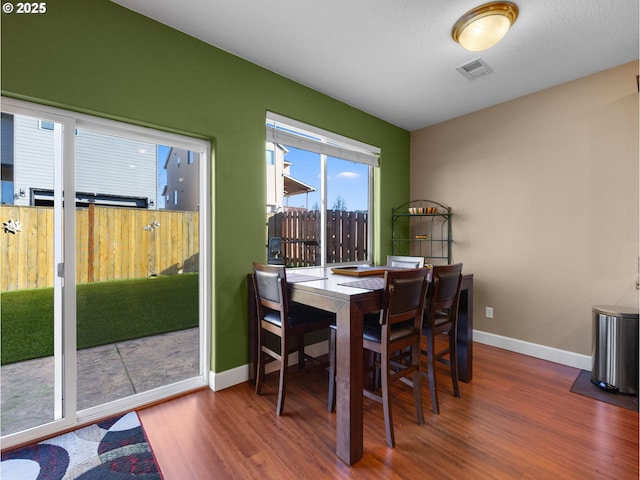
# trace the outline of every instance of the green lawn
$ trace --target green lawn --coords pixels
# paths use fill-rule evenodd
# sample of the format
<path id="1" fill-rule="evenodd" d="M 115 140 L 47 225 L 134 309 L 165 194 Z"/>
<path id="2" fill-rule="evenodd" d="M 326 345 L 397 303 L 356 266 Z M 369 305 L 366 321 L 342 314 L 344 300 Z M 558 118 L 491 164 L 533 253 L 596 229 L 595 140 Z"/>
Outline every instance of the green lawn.
<path id="1" fill-rule="evenodd" d="M 198 273 L 77 285 L 77 348 L 81 349 L 194 327 L 198 327 Z M 0 297 L 1 333 L 1 365 L 53 355 L 53 288 L 4 292 Z"/>

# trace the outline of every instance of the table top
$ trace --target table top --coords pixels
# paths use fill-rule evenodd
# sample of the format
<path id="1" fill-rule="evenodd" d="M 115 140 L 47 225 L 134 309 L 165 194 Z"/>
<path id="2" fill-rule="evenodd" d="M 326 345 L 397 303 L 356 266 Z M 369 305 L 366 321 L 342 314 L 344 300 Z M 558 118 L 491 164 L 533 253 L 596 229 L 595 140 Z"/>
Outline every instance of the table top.
<path id="1" fill-rule="evenodd" d="M 362 288 L 347 284 L 359 281 L 350 276 L 337 274 L 332 271 L 330 267 L 305 267 L 303 268 L 291 268 L 287 269 L 287 279 L 290 286 L 293 290 L 306 291 L 311 293 L 326 294 L 348 300 L 354 297 L 370 294 L 372 291 L 381 290 L 384 285 L 383 277 L 366 277 L 369 279 L 377 279 L 378 283 L 374 283 L 371 288 Z M 301 279 L 295 278 L 299 276 L 304 278 Z"/>

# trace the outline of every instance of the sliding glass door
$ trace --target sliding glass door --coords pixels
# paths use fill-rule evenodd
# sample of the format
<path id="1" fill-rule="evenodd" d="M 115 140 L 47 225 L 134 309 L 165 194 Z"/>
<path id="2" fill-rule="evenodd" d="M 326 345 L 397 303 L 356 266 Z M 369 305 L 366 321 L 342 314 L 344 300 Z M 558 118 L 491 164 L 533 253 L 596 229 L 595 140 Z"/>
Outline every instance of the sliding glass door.
<path id="1" fill-rule="evenodd" d="M 62 263 L 63 216 L 62 209 L 62 164 L 63 124 L 47 118 L 2 112 L 2 203 L 0 210 L 3 226 L 0 248 L 0 307 L 2 339 L 2 364 L 0 368 L 1 432 L 4 436 L 49 423 L 62 418 L 62 280 L 56 267 Z M 50 204 L 46 207 L 39 206 L 34 200 L 34 190 L 45 189 L 50 193 Z M 21 179 L 29 175 L 32 188 L 26 189 Z"/>
<path id="2" fill-rule="evenodd" d="M 208 384 L 209 332 L 207 209 L 208 202 L 207 173 L 208 142 L 12 100 L 3 100 L 2 129 L 2 216 L 3 226 L 1 250 L 2 394 L 2 446 L 11 446 Z"/>
<path id="3" fill-rule="evenodd" d="M 113 133 L 97 124 L 76 129 L 76 215 L 77 347 L 78 409 L 84 410 L 133 395 L 167 386 L 200 375 L 199 280 L 199 213 L 200 191 L 199 153 L 173 145 L 161 145 L 143 138 Z"/>

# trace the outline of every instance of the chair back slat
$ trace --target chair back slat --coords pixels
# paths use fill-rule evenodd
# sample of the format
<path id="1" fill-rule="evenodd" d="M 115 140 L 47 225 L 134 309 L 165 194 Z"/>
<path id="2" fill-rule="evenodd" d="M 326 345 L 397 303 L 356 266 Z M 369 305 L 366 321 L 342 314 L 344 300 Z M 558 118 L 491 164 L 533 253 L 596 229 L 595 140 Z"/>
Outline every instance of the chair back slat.
<path id="1" fill-rule="evenodd" d="M 259 297 L 263 301 L 267 301 L 278 304 L 283 304 L 284 302 L 281 285 L 281 277 L 278 272 L 255 271 L 256 285 Z"/>
<path id="2" fill-rule="evenodd" d="M 260 320 L 265 316 L 265 308 L 280 313 L 281 324 L 281 328 L 288 329 L 288 317 L 289 305 L 287 291 L 286 274 L 285 267 L 273 265 L 253 263 L 253 279 L 256 296 L 257 315 Z"/>
<path id="3" fill-rule="evenodd" d="M 402 256 L 395 256 L 389 255 L 387 257 L 387 261 L 386 265 L 391 267 L 406 268 L 416 269 L 417 268 L 424 268 L 424 257 Z"/>
<path id="4" fill-rule="evenodd" d="M 395 323 L 408 320 L 417 315 L 421 315 L 423 310 L 426 293 L 426 273 L 409 278 L 398 278 L 391 280 L 389 287 L 389 298 L 388 313 L 391 323 Z"/>
<path id="5" fill-rule="evenodd" d="M 432 275 L 431 290 L 429 297 L 429 308 L 436 311 L 453 308 L 457 306 L 462 278 L 462 264 L 454 264 L 443 266 L 434 266 Z"/>
<path id="6" fill-rule="evenodd" d="M 382 324 L 388 323 L 388 326 L 415 318 L 421 319 L 424 309 L 427 285 L 427 281 L 428 269 L 424 268 L 422 269 L 413 269 L 389 271 L 385 272 L 385 289 L 383 295 L 383 308 L 381 319 Z"/>

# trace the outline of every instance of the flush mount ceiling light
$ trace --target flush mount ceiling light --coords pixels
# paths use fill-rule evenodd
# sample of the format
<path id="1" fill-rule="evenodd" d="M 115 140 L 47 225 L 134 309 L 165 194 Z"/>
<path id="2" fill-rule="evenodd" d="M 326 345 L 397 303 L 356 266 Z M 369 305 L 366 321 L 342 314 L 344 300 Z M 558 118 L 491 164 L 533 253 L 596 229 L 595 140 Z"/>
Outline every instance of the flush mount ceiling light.
<path id="1" fill-rule="evenodd" d="M 468 12 L 457 21 L 452 30 L 452 38 L 464 48 L 471 51 L 479 51 L 487 49 L 499 42 L 506 34 L 517 18 L 519 10 L 516 4 L 509 2 L 491 2 L 480 6 Z"/>

